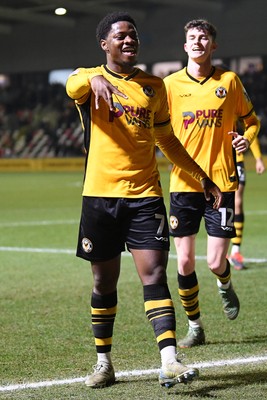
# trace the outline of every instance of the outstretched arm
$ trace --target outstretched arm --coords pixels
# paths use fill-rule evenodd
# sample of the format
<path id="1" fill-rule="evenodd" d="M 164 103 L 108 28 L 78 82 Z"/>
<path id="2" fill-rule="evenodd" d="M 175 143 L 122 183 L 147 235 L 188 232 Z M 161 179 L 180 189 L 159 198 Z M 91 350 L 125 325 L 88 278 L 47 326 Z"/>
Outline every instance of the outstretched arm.
<path id="1" fill-rule="evenodd" d="M 127 96 L 121 92 L 107 80 L 102 76 L 101 67 L 97 67 L 93 68 L 79 68 L 72 72 L 67 81 L 66 86 L 66 90 L 68 95 L 79 104 L 85 103 L 89 96 L 92 90 L 95 95 L 95 101 L 96 109 L 99 109 L 99 103 L 102 97 L 106 101 L 111 111 L 114 111 L 115 109 L 112 96 L 114 94 L 123 98 L 127 98 Z"/>
<path id="2" fill-rule="evenodd" d="M 223 195 L 220 190 L 218 186 L 212 181 L 202 169 L 193 159 L 186 150 L 179 140 L 174 134 L 172 129 L 170 125 L 167 125 L 167 128 L 157 129 L 157 145 L 169 160 L 174 164 L 181 168 L 189 174 L 195 179 L 200 182 L 203 189 L 206 200 L 209 201 L 210 199 L 210 195 L 213 195 L 214 199 L 213 207 L 217 209 L 221 206 L 223 199 Z"/>
<path id="3" fill-rule="evenodd" d="M 126 99 L 127 99 L 127 96 L 110 83 L 108 80 L 101 75 L 100 75 L 93 77 L 91 80 L 91 88 L 95 95 L 95 101 L 96 109 L 99 109 L 99 103 L 102 97 L 107 104 L 108 104 L 110 111 L 115 111 L 112 94 L 113 95 L 114 94 L 122 97 Z"/>

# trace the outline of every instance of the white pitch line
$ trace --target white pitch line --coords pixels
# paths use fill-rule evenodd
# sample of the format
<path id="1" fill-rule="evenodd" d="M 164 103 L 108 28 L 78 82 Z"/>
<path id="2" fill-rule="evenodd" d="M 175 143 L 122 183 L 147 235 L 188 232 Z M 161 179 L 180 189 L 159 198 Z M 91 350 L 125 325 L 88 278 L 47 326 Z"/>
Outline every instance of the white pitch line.
<path id="1" fill-rule="evenodd" d="M 39 253 L 43 253 L 62 254 L 75 254 L 75 251 L 70 249 L 47 248 L 41 248 L 21 247 L 17 247 L 5 246 L 1 246 L 0 249 L 0 251 L 7 252 L 22 252 Z"/>
<path id="2" fill-rule="evenodd" d="M 249 216 L 260 215 L 265 215 L 267 214 L 267 210 L 255 210 L 251 211 L 245 211 L 245 215 Z"/>
<path id="3" fill-rule="evenodd" d="M 19 252 L 24 253 L 22 252 L 28 253 L 26 252 L 35 253 L 57 254 L 59 254 L 75 255 L 75 250 L 69 249 L 47 248 L 40 248 L 24 247 L 0 246 L 0 252 Z M 250 263 L 248 262 L 259 263 L 265 263 L 267 262 L 267 258 L 245 258 L 244 261 Z M 197 255 L 195 260 L 206 260 L 206 256 Z M 121 256 L 130 257 L 132 255 L 128 252 L 123 252 Z M 170 253 L 169 256 L 170 259 L 176 259 L 176 255 Z"/>
<path id="4" fill-rule="evenodd" d="M 43 387 L 47 387 L 59 385 L 63 385 L 84 382 L 85 377 L 80 377 L 78 378 L 55 380 L 38 382 L 17 384 L 3 386 L 0 386 L 0 392 L 5 392 L 18 390 L 29 389 L 34 389 Z M 233 366 L 243 364 L 249 364 L 253 363 L 256 364 L 261 363 L 267 361 L 267 356 L 258 356 L 260 357 L 252 356 L 254 357 L 241 358 L 226 360 L 222 360 L 207 362 L 197 363 L 193 364 L 189 364 L 188 367 L 193 367 L 201 369 L 204 368 L 220 367 Z M 148 370 L 143 370 L 121 371 L 116 373 L 116 378 L 137 376 L 151 375 L 158 374 L 160 369 L 146 369 Z"/>
<path id="5" fill-rule="evenodd" d="M 75 224 L 79 224 L 79 216 L 77 219 L 61 220 L 51 220 L 29 221 L 9 222 L 0 222 L 0 228 L 4 227 L 5 228 L 11 227 L 30 226 L 45 226 L 54 225 Z M 246 213 L 247 216 L 261 215 L 265 215 L 267 214 L 267 210 L 250 210 L 252 211 L 247 210 Z"/>
<path id="6" fill-rule="evenodd" d="M 0 224 L 0 228 L 4 227 L 6 228 L 11 227 L 30 226 L 41 226 L 58 225 L 77 224 L 79 223 L 79 219 L 75 220 L 76 219 L 70 220 L 50 220 L 34 221 L 30 221 L 10 222 L 1 222 Z"/>

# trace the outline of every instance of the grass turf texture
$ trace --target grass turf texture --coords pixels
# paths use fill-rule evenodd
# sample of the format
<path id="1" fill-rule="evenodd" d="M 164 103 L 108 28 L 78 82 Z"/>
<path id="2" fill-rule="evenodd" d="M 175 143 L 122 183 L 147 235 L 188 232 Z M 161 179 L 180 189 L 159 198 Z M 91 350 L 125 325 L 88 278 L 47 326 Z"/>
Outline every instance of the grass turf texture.
<path id="1" fill-rule="evenodd" d="M 75 257 L 75 250 L 81 202 L 82 173 L 37 173 L 2 173 L 0 193 L 1 216 L 0 225 L 0 302 L 0 344 L 1 348 L 0 371 L 0 389 L 14 384 L 60 380 L 84 377 L 90 371 L 96 360 L 89 315 L 92 280 L 89 263 Z M 206 334 L 207 346 L 183 350 L 184 356 L 183 362 L 189 364 L 251 357 L 267 356 L 266 343 L 267 338 L 265 311 L 267 307 L 266 262 L 249 261 L 247 271 L 233 271 L 233 281 L 241 303 L 241 313 L 236 321 L 228 321 L 224 316 L 214 277 L 208 270 L 204 258 L 196 261 L 200 285 L 200 302 Z M 205 368 L 200 368 L 200 379 L 189 386 L 178 385 L 169 390 L 159 387 L 156 375 L 120 377 L 114 386 L 99 390 L 88 389 L 82 382 L 11 391 L 0 391 L 0 399 L 54 399 L 99 399 L 178 399 L 263 399 L 267 398 L 267 362 Z M 159 369 L 160 359 L 152 329 L 144 314 L 142 291 L 131 257 L 126 253 L 122 259 L 122 268 L 119 286 L 119 307 L 114 332 L 113 358 L 116 371 Z M 243 252 L 246 259 L 266 259 L 267 215 L 267 174 L 258 177 L 255 172 L 248 171 L 245 198 L 246 219 Z M 173 245 L 168 268 L 169 283 L 177 314 L 177 338 L 183 337 L 187 330 L 186 319 L 178 300 L 176 278 L 176 264 Z M 206 236 L 202 226 L 197 241 L 197 255 L 206 256 Z M 162 171 L 162 181 L 165 192 L 166 204 L 168 204 L 168 171 Z"/>

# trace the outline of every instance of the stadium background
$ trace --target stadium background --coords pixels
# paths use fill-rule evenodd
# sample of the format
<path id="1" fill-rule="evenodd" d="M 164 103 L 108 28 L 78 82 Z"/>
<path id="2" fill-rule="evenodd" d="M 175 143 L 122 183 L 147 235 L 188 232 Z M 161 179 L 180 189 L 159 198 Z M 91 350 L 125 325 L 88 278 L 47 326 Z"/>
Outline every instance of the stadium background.
<path id="1" fill-rule="evenodd" d="M 0 225 L 0 306 L 0 400 L 121 400 L 162 399 L 189 400 L 209 399 L 232 400 L 267 400 L 266 310 L 267 306 L 266 285 L 266 239 L 267 235 L 266 202 L 267 173 L 257 176 L 253 159 L 246 160 L 246 166 L 251 161 L 245 196 L 246 222 L 244 241 L 247 270 L 243 272 L 233 270 L 233 277 L 242 305 L 240 316 L 236 321 L 228 321 L 223 315 L 217 289 L 206 265 L 206 235 L 203 227 L 198 238 L 197 251 L 198 273 L 201 289 L 201 306 L 207 332 L 208 345 L 182 351 L 183 362 L 200 368 L 201 376 L 192 386 L 181 385 L 165 393 L 158 384 L 159 359 L 152 329 L 146 320 L 141 299 L 142 289 L 130 254 L 124 253 L 119 289 L 120 303 L 114 335 L 114 364 L 118 377 L 118 384 L 102 390 L 89 392 L 83 381 L 95 361 L 95 353 L 89 319 L 90 292 L 92 281 L 88 264 L 74 256 L 80 209 L 84 159 L 81 155 L 81 134 L 76 110 L 65 94 L 64 84 L 57 82 L 58 71 L 73 69 L 79 65 L 91 66 L 104 61 L 104 56 L 95 43 L 95 28 L 99 19 L 107 12 L 123 8 L 129 10 L 137 20 L 142 42 L 140 61 L 148 70 L 163 74 L 178 66 L 169 62 L 186 62 L 183 50 L 183 25 L 188 19 L 205 16 L 217 25 L 219 47 L 216 57 L 240 72 L 261 116 L 264 127 L 261 132 L 262 142 L 266 141 L 265 114 L 261 110 L 266 108 L 266 30 L 267 0 L 133 0 L 32 0 L 0 0 L 0 41 L 1 45 L 0 68 L 0 201 L 1 216 Z M 168 269 L 170 286 L 177 312 L 177 337 L 182 337 L 187 330 L 187 319 L 181 308 L 177 296 L 176 255 L 172 244 Z M 64 4 L 69 10 L 66 18 L 54 17 L 52 8 Z M 169 170 L 161 168 L 162 185 L 167 199 L 168 193 Z M 54 172 L 57 168 L 67 172 Z"/>
<path id="2" fill-rule="evenodd" d="M 55 0 L 49 3 L 45 0 L 1 0 L 0 9 L 0 36 L 1 46 L 0 69 L 0 170 L 49 170 L 59 168 L 77 170 L 83 166 L 81 129 L 76 109 L 65 93 L 64 83 L 69 72 L 79 66 L 93 66 L 104 62 L 104 54 L 97 46 L 95 38 L 95 29 L 98 22 L 107 12 L 121 9 L 129 11 L 137 21 L 141 41 L 140 64 L 149 72 L 163 76 L 185 65 L 186 55 L 183 50 L 184 37 L 183 26 L 191 18 L 206 17 L 218 27 L 218 46 L 215 62 L 223 63 L 239 73 L 261 119 L 262 127 L 259 136 L 263 152 L 267 153 L 267 50 L 264 39 L 267 35 L 267 4 L 265 0 L 248 1 L 244 0 L 145 0 L 141 1 L 103 0 Z M 63 16 L 55 16 L 54 11 L 57 6 L 66 6 L 67 14 Z"/>

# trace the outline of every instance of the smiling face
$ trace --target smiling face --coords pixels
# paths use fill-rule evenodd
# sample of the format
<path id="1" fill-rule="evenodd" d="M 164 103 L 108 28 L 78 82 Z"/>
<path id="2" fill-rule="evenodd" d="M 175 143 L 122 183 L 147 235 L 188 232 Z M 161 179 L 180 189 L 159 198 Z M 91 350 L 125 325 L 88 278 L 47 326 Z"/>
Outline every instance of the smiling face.
<path id="1" fill-rule="evenodd" d="M 133 66 L 136 64 L 139 47 L 140 44 L 137 31 L 135 27 L 129 22 L 125 21 L 120 21 L 113 24 L 106 38 L 101 40 L 101 45 L 102 49 L 106 52 L 107 60 L 107 64 L 109 68 L 116 72 L 121 73 L 129 73 L 133 70 Z"/>
<path id="2" fill-rule="evenodd" d="M 217 47 L 217 45 L 210 34 L 206 30 L 198 28 L 189 29 L 186 35 L 186 42 L 184 45 L 184 49 L 188 55 L 190 59 L 198 63 L 203 63 L 208 60 L 210 60 L 211 56 L 213 52 Z"/>

